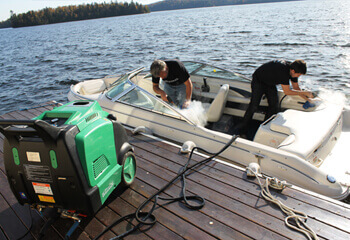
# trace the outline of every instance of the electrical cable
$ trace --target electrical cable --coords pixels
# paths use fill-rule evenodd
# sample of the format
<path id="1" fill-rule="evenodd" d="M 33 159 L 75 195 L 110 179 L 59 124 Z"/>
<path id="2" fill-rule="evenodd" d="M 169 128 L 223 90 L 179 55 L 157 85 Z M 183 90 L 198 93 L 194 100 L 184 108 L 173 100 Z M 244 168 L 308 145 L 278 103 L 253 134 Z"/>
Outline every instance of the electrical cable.
<path id="1" fill-rule="evenodd" d="M 28 205 L 29 213 L 31 221 L 30 226 L 27 230 L 26 233 L 25 233 L 20 237 L 16 240 L 20 240 L 23 239 L 27 234 L 28 236 L 28 232 L 29 234 L 32 228 L 33 223 L 32 214 L 32 213 L 30 205 Z"/>
<path id="2" fill-rule="evenodd" d="M 98 239 L 114 226 L 120 223 L 125 220 L 131 220 L 136 219 L 138 223 L 131 229 L 111 239 L 111 240 L 120 239 L 136 231 L 140 228 L 145 225 L 151 227 L 157 222 L 156 218 L 153 213 L 158 203 L 158 199 L 166 201 L 175 202 L 180 201 L 184 203 L 186 207 L 196 210 L 201 209 L 205 204 L 205 200 L 200 196 L 196 195 L 186 196 L 186 176 L 195 172 L 195 169 L 201 166 L 206 164 L 226 150 L 238 137 L 238 135 L 233 135 L 232 137 L 221 150 L 216 153 L 211 153 L 204 149 L 198 147 L 194 147 L 191 151 L 187 161 L 185 165 L 181 168 L 178 174 L 163 187 L 143 202 L 137 209 L 134 213 L 125 216 L 118 219 L 110 225 L 105 228 L 99 235 L 94 238 L 94 240 Z M 168 198 L 160 197 L 159 195 L 175 183 L 180 177 L 182 181 L 182 187 L 181 196 L 176 198 Z M 204 159 L 190 166 L 189 165 L 193 154 L 195 150 L 203 151 L 205 153 L 211 156 Z M 152 208 L 149 212 L 145 212 L 141 211 L 154 199 Z M 197 204 L 192 204 L 191 201 L 197 202 Z"/>
<path id="3" fill-rule="evenodd" d="M 44 237 L 47 230 L 60 216 L 61 215 L 57 212 L 54 212 L 54 214 L 48 218 L 44 225 L 42 227 L 39 233 L 38 240 L 43 239 L 43 237 Z"/>

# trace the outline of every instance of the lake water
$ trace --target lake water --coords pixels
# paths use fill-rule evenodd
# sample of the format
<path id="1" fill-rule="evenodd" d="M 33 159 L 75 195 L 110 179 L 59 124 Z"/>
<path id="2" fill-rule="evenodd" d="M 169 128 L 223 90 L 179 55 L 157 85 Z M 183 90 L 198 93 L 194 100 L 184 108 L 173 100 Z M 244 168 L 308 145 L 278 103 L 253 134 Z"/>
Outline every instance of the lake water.
<path id="1" fill-rule="evenodd" d="M 173 11 L 92 20 L 24 28 L 0 30 L 0 114 L 29 107 L 50 100 L 55 100 L 62 103 L 67 102 L 67 93 L 71 84 L 84 80 L 125 72 L 141 66 L 149 67 L 152 61 L 157 58 L 178 58 L 182 60 L 191 60 L 202 61 L 239 72 L 250 77 L 256 68 L 265 62 L 275 59 L 304 59 L 308 65 L 308 74 L 300 79 L 301 85 L 313 90 L 317 90 L 325 88 L 344 95 L 349 105 L 350 98 L 350 0 L 308 0 L 304 1 L 231 6 Z"/>

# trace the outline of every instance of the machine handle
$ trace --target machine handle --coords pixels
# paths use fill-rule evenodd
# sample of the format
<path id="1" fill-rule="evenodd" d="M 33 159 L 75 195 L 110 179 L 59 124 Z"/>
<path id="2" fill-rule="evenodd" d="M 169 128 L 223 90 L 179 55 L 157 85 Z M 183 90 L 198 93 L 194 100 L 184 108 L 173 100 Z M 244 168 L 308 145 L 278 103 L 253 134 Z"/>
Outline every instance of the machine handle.
<path id="1" fill-rule="evenodd" d="M 61 128 L 53 126 L 50 124 L 42 120 L 29 120 L 3 119 L 5 120 L 0 120 L 0 132 L 4 134 L 7 138 L 10 138 L 14 136 L 20 136 L 24 135 L 29 136 L 27 135 L 32 136 L 36 135 L 40 137 L 45 140 L 57 141 L 58 136 L 62 130 Z M 28 126 L 24 128 L 19 128 L 15 126 L 21 126 L 20 125 Z"/>
<path id="2" fill-rule="evenodd" d="M 34 120 L 24 120 L 8 119 L 0 119 L 0 128 L 5 128 L 1 125 L 9 126 L 7 125 L 24 125 L 33 126 L 34 124 Z"/>

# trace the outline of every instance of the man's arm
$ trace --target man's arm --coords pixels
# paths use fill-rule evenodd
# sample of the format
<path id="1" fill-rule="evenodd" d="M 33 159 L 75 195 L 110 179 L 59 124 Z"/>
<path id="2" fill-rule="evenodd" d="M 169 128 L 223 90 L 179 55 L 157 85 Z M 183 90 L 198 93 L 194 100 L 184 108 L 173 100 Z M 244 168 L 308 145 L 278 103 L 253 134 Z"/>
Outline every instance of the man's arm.
<path id="1" fill-rule="evenodd" d="M 163 101 L 168 102 L 167 95 L 163 90 L 159 88 L 159 83 L 153 83 L 153 91 L 158 94 L 160 94 L 161 97 Z"/>
<path id="2" fill-rule="evenodd" d="M 291 81 L 292 85 L 292 88 L 295 90 L 301 91 L 301 90 L 299 86 L 298 82 L 295 82 Z"/>
<path id="3" fill-rule="evenodd" d="M 193 87 L 191 79 L 190 78 L 184 83 L 186 87 L 186 99 L 183 105 L 183 108 L 185 108 L 189 106 L 191 100 L 192 92 Z"/>
<path id="4" fill-rule="evenodd" d="M 312 93 L 308 91 L 304 91 L 300 90 L 298 83 L 296 83 L 292 82 L 293 89 L 291 89 L 289 85 L 281 85 L 285 95 L 298 95 L 304 99 L 304 100 L 309 101 L 310 101 L 310 98 L 314 98 L 313 97 Z"/>

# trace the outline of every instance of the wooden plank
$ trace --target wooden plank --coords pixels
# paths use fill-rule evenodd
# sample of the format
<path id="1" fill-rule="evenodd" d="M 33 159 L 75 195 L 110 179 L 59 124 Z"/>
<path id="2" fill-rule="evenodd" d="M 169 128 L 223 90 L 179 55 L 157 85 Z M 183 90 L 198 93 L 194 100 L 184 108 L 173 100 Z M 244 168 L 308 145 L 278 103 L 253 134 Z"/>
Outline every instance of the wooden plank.
<path id="1" fill-rule="evenodd" d="M 264 199 L 263 202 L 265 202 Z M 151 159 L 153 159 L 152 157 Z M 250 199 L 249 197 L 248 199 Z"/>
<path id="2" fill-rule="evenodd" d="M 17 239 L 23 235 L 27 230 L 28 229 L 23 223 L 16 213 L 11 207 L 5 199 L 3 195 L 4 194 L 0 194 L 0 224 L 1 228 L 4 232 L 4 236 L 5 235 L 10 239 Z M 31 239 L 30 234 L 25 238 L 22 239 Z"/>
<path id="3" fill-rule="evenodd" d="M 17 111 L 13 111 L 5 114 L 1 116 L 0 117 L 4 119 L 30 119 L 39 116 L 42 112 L 50 110 L 57 106 L 61 106 L 63 104 L 57 103 L 54 102 L 54 101 L 50 101 L 43 104 L 34 106 L 33 107 L 26 110 Z"/>
<path id="4" fill-rule="evenodd" d="M 283 224 L 284 216 L 281 211 L 260 197 L 260 190 L 256 180 L 248 180 L 244 172 L 220 163 L 211 162 L 210 164 L 199 171 L 187 177 L 188 194 L 198 194 L 205 198 L 207 203 L 204 208 L 199 211 L 194 211 L 183 208 L 182 204 L 177 203 L 159 206 L 154 213 L 160 221 L 151 229 L 145 232 L 132 234 L 124 239 L 210 239 L 214 238 L 227 239 L 259 239 L 263 237 L 267 239 L 305 239 L 305 236 L 289 229 Z M 137 179 L 131 187 L 116 197 L 112 196 L 104 207 L 98 212 L 94 218 L 84 219 L 77 230 L 73 233 L 72 239 L 90 239 L 94 237 L 118 217 L 134 212 L 143 201 L 173 177 L 187 160 L 187 156 L 178 154 L 179 148 L 160 141 L 140 135 L 138 136 L 130 136 L 130 142 L 134 145 L 138 161 Z M 317 232 L 321 239 L 348 239 L 350 235 L 350 206 L 331 202 L 293 189 L 285 189 L 282 193 L 272 192 L 276 197 L 297 210 L 301 210 L 309 214 L 308 224 Z M 0 196 L 7 205 L 24 229 L 28 228 L 31 222 L 28 209 L 18 204 L 9 187 L 5 176 L 3 154 L 3 146 L 4 136 L 0 135 Z M 39 107 L 22 111 L 11 112 L 0 116 L 1 119 L 30 119 L 39 115 L 44 111 L 51 110 L 54 106 L 39 106 Z M 73 223 L 71 219 L 59 219 L 49 230 L 44 239 L 62 239 Z M 37 238 L 44 221 L 48 217 L 46 213 L 41 217 L 37 211 L 33 211 L 32 217 L 34 225 L 28 239 Z M 135 224 L 135 221 L 125 221 L 108 232 L 100 239 L 109 239 L 121 233 Z M 166 191 L 163 195 L 168 196 L 179 196 L 181 184 L 177 183 Z M 194 154 L 192 162 L 199 162 L 203 157 Z M 6 233 L 0 225 L 0 237 L 6 237 Z"/>
<path id="5" fill-rule="evenodd" d="M 78 229 L 72 234 L 71 239 L 84 240 L 89 240 L 91 239 L 88 234 L 80 229 Z"/>
<path id="6" fill-rule="evenodd" d="M 30 220 L 28 217 L 28 211 L 27 207 L 20 206 L 16 199 L 11 190 L 9 184 L 7 180 L 7 178 L 4 174 L 0 172 L 0 179 L 1 193 L 4 197 L 4 198 L 11 208 L 13 208 L 17 215 L 21 216 L 27 226 L 29 226 Z"/>
<path id="7" fill-rule="evenodd" d="M 48 102 L 47 102 L 41 105 L 39 105 L 34 108 L 29 109 L 30 112 L 33 112 L 37 116 L 44 112 L 45 111 L 49 111 L 53 109 L 55 107 L 63 105 L 54 101 L 50 101 Z"/>
<path id="8" fill-rule="evenodd" d="M 177 215 L 170 211 L 166 206 L 158 208 L 156 212 L 158 221 L 162 224 L 167 226 L 171 230 L 177 233 L 182 237 L 188 239 L 215 239 L 215 237 L 203 230 L 198 228 Z M 121 196 L 121 198 L 126 201 L 133 206 L 137 208 L 146 198 L 135 191 L 129 188 Z M 143 211 L 149 211 L 151 206 L 146 206 Z M 131 186 L 138 185 L 136 181 L 135 184 Z M 181 212 L 180 208 L 177 209 Z M 145 193 L 149 195 L 151 193 Z M 201 221 L 198 218 L 197 221 Z M 190 212 L 194 213 L 193 211 Z"/>
<path id="9" fill-rule="evenodd" d="M 306 194 L 304 192 L 300 192 L 295 190 L 295 191 L 283 193 L 286 196 L 297 199 L 299 201 L 314 205 L 318 208 L 321 208 L 327 211 L 341 215 L 347 218 L 350 218 L 350 205 L 339 202 L 338 203 L 333 201 L 331 202 L 312 195 Z M 179 153 L 179 148 L 172 145 L 167 144 L 162 141 L 157 141 L 146 137 L 146 136 L 139 135 L 135 137 L 137 141 L 143 140 L 167 151 L 170 151 L 174 153 Z M 228 168 L 222 165 L 218 165 L 215 169 L 217 169 L 221 171 L 235 176 L 239 178 L 245 178 L 245 173 L 239 170 L 235 169 Z M 193 160 L 197 161 L 200 159 L 197 155 L 193 155 Z M 130 131 L 128 135 L 131 135 Z"/>
<path id="10" fill-rule="evenodd" d="M 60 238 L 64 238 L 65 236 L 73 225 L 74 223 L 75 222 L 71 219 L 67 219 L 59 218 L 52 224 L 52 228 L 60 234 Z M 75 239 L 78 237 L 85 238 L 86 236 L 87 235 L 81 227 L 78 227 L 75 231 L 75 236 L 76 238 L 71 237 L 71 239 Z M 51 234 L 48 233 L 46 235 L 48 240 Z M 79 226 L 81 224 L 80 222 Z"/>
<path id="11" fill-rule="evenodd" d="M 45 108 L 41 110 L 39 110 L 35 108 L 31 109 L 25 110 L 33 116 L 32 118 L 39 116 L 42 112 L 46 111 L 46 110 Z"/>
<path id="12" fill-rule="evenodd" d="M 7 240 L 8 240 L 8 238 L 5 234 L 4 230 L 2 228 L 0 224 L 0 239 Z"/>
<path id="13" fill-rule="evenodd" d="M 15 119 L 13 117 L 8 114 L 10 113 L 7 113 L 2 115 L 1 114 L 0 119 Z"/>
<path id="14" fill-rule="evenodd" d="M 173 240 L 180 239 L 184 239 L 177 234 L 169 229 L 165 226 L 161 224 L 155 224 L 150 231 L 146 231 L 145 234 L 153 239 L 175 239 Z M 136 211 L 135 207 L 131 205 L 120 197 L 118 197 L 108 205 L 108 207 L 114 210 L 120 216 L 125 216 Z M 139 231 L 132 235 L 137 238 L 138 234 L 139 235 Z M 132 221 L 133 225 L 135 225 L 137 221 Z"/>
<path id="15" fill-rule="evenodd" d="M 39 236 L 40 231 L 44 225 L 47 220 L 47 216 L 44 211 L 43 215 L 41 215 L 38 211 L 34 210 L 32 214 L 32 223 L 33 225 L 31 231 L 32 234 L 36 239 L 40 237 Z M 61 234 L 52 226 L 48 228 L 45 234 L 42 238 L 44 240 L 48 239 L 57 240 L 61 240 L 62 238 Z"/>
<path id="16" fill-rule="evenodd" d="M 24 111 L 21 111 L 17 113 L 21 116 L 20 117 L 19 119 L 31 119 L 37 116 L 38 115 L 36 115 L 32 113 L 28 110 Z"/>
<path id="17" fill-rule="evenodd" d="M 333 214 L 337 214 L 346 218 L 350 219 L 350 206 L 342 203 L 334 204 L 335 203 L 328 204 L 330 203 L 324 200 L 295 190 L 291 191 L 287 188 L 283 193 L 283 197 L 288 196 L 287 201 L 294 199 L 297 199 L 298 202 L 305 202 L 308 204 L 324 210 Z M 218 171 L 219 176 L 224 179 L 225 174 L 236 176 L 239 180 L 244 179 L 242 180 L 246 181 L 241 183 L 249 182 L 248 185 L 243 186 L 238 186 L 243 189 L 246 186 L 247 188 L 247 192 L 251 192 L 253 190 L 248 188 L 250 186 L 255 186 L 251 184 L 252 180 L 247 180 L 245 173 L 237 169 L 227 167 L 222 164 L 216 164 L 214 167 L 209 169 L 208 174 L 210 174 L 210 171 Z M 153 149 L 151 145 L 146 146 L 142 146 L 140 139 L 146 139 L 147 142 L 153 145 L 155 145 L 159 147 L 164 148 L 165 152 L 172 152 L 177 154 L 179 149 L 172 146 L 165 147 L 167 146 L 163 143 L 154 141 L 148 141 L 145 137 L 141 136 L 137 136 L 136 144 L 134 145 L 141 144 L 137 146 L 144 149 Z M 193 159 L 196 163 L 198 160 L 198 156 L 194 155 Z M 305 197 L 309 199 L 309 201 L 304 201 Z M 176 160 L 176 157 L 173 156 L 172 159 Z M 156 152 L 161 152 L 158 148 Z M 254 183 L 257 184 L 257 182 L 255 179 Z M 159 156 L 167 156 L 161 154 Z"/>
<path id="18" fill-rule="evenodd" d="M 4 158 L 2 151 L 0 151 L 0 171 L 1 171 L 5 174 Z M 0 144 L 2 144 L 1 141 L 0 139 Z"/>
<path id="19" fill-rule="evenodd" d="M 118 214 L 110 208 L 106 206 L 107 207 L 104 207 L 95 215 L 96 219 L 97 219 L 106 226 L 108 226 L 121 217 L 122 216 Z M 134 227 L 134 225 L 127 221 L 123 221 L 122 223 L 117 225 L 112 228 L 112 232 L 116 235 L 120 235 Z M 140 232 L 136 235 L 130 235 L 124 238 L 125 239 L 142 239 L 147 240 L 152 239 L 146 235 L 148 234 L 140 233 Z"/>
<path id="20" fill-rule="evenodd" d="M 3 136 L 0 132 L 0 152 L 3 153 L 3 149 L 4 135 Z"/>
<path id="21" fill-rule="evenodd" d="M 284 217 L 281 213 L 280 210 L 272 207 L 268 204 L 266 204 L 265 200 L 257 198 L 248 197 L 244 193 L 243 196 L 238 196 L 237 200 L 244 201 L 243 205 L 247 203 L 246 200 L 251 201 L 250 205 L 255 208 L 259 209 L 264 208 L 268 210 L 273 210 L 273 212 L 269 211 L 267 213 L 274 215 L 275 217 L 277 213 L 282 221 Z M 233 189 L 225 184 L 223 184 L 220 182 L 216 182 L 211 179 L 206 182 L 213 185 L 212 188 L 220 189 L 220 192 L 224 192 L 228 189 L 231 189 L 231 193 L 235 194 L 230 194 L 233 198 L 237 197 L 237 189 Z M 329 226 L 325 225 L 321 227 L 318 222 L 315 227 L 320 228 L 320 232 L 326 236 L 334 237 L 334 232 Z M 340 218 L 338 221 L 340 225 L 344 231 L 348 231 L 349 228 L 347 226 L 349 223 L 349 221 L 345 221 Z M 195 177 L 194 182 L 200 182 L 207 177 L 199 174 L 194 174 L 193 176 Z M 333 219 L 333 216 L 329 217 L 328 212 L 323 214 L 319 214 L 322 219 Z M 255 189 L 251 189 L 250 192 L 255 192 L 256 196 L 258 196 L 260 192 Z M 300 203 L 296 202 L 296 209 L 300 210 Z M 307 221 L 311 226 L 316 223 L 312 220 Z M 152 160 L 158 159 L 154 155 L 148 158 Z M 308 211 L 307 209 L 303 209 L 307 213 L 315 213 L 312 211 Z M 234 181 L 227 179 L 226 178 L 226 182 L 233 183 Z M 167 162 L 166 164 L 169 168 L 170 165 Z M 171 159 L 174 159 L 174 156 L 170 156 Z M 164 158 L 159 160 L 164 162 Z M 311 214 L 311 219 L 315 218 Z M 175 171 L 179 171 L 177 167 Z M 217 176 L 222 180 L 221 176 Z M 205 184 L 206 188 L 209 185 Z M 210 171 L 213 169 L 209 167 Z M 258 203 L 259 206 L 255 205 Z M 140 149 L 138 147 L 137 151 Z M 279 196 L 280 194 L 275 195 Z M 202 170 L 202 172 L 206 170 Z M 283 193 L 281 196 L 283 197 Z M 344 233 L 347 235 L 349 234 Z M 157 171 L 160 172 L 160 170 Z M 234 185 L 236 184 L 231 184 Z M 255 187 L 256 189 L 256 184 Z"/>
<path id="22" fill-rule="evenodd" d="M 13 119 L 20 119 L 18 120 L 23 119 L 24 119 L 23 115 L 22 115 L 18 112 L 12 112 L 7 114 L 12 117 L 10 118 Z"/>
<path id="23" fill-rule="evenodd" d="M 263 214 L 253 208 L 249 208 L 241 205 L 219 193 L 198 184 L 187 181 L 188 190 L 188 194 L 198 194 L 206 199 L 206 206 L 200 211 L 208 216 L 197 215 L 197 212 L 191 212 L 188 217 L 188 221 L 197 222 L 195 218 L 200 219 L 196 226 L 200 228 L 201 221 L 206 219 L 207 224 L 215 219 L 217 223 L 211 229 L 214 235 L 219 235 L 223 233 L 223 229 L 218 228 L 220 222 L 230 227 L 231 228 L 226 230 L 227 234 L 234 231 L 241 233 L 256 239 L 263 233 L 271 239 L 281 239 L 290 237 L 294 237 L 296 239 L 302 239 L 304 238 L 295 236 L 295 232 L 288 230 L 283 232 L 285 227 L 283 222 L 266 214 Z M 147 179 L 147 182 L 156 188 L 160 188 L 171 178 L 175 175 L 163 169 L 159 169 L 155 166 L 146 166 L 145 162 L 142 162 L 142 167 L 139 166 L 138 171 L 142 179 Z M 174 197 L 178 195 L 181 189 L 180 189 L 179 183 L 165 192 Z M 223 205 L 222 202 L 227 203 L 226 209 L 216 204 Z M 152 174 L 156 172 L 161 175 L 162 179 Z M 182 217 L 186 216 L 188 212 L 182 212 Z M 252 228 L 256 230 L 253 233 L 251 230 Z M 138 186 L 134 186 L 133 188 L 138 188 Z M 205 227 L 211 227 L 210 225 Z"/>
<path id="24" fill-rule="evenodd" d="M 88 237 L 94 238 L 101 232 L 106 228 L 98 219 L 94 218 L 88 223 L 88 224 L 85 228 L 86 233 L 90 236 Z M 107 239 L 105 240 L 110 239 L 116 236 L 113 232 L 109 231 L 107 233 L 103 235 L 100 239 L 102 240 Z"/>

